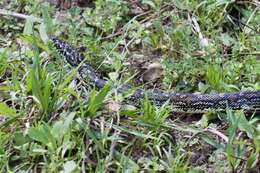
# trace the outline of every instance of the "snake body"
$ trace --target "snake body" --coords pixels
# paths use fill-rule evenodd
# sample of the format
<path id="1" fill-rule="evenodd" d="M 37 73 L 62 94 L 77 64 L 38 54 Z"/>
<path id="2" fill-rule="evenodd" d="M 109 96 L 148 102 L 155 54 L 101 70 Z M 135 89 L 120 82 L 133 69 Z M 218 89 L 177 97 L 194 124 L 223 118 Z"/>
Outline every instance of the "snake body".
<path id="1" fill-rule="evenodd" d="M 173 108 L 178 111 L 191 112 L 204 112 L 210 110 L 215 110 L 236 109 L 242 109 L 248 111 L 254 111 L 260 109 L 260 90 L 254 91 L 246 91 L 231 93 L 206 94 L 184 93 L 180 93 L 172 92 L 168 93 L 155 90 L 136 89 L 135 91 L 129 99 L 134 100 L 138 100 L 144 98 L 146 92 L 149 99 L 153 100 L 156 104 L 161 105 L 168 101 L 172 104 Z M 75 49 L 68 44 L 62 41 L 56 37 L 50 37 L 56 49 L 64 56 L 66 60 L 71 66 L 76 67 L 84 61 L 84 56 Z M 79 69 L 79 74 L 83 79 L 88 78 L 91 83 L 98 89 L 100 89 L 108 82 L 98 77 L 98 76 L 90 65 L 84 62 Z M 117 90 L 120 92 L 124 92 L 134 88 L 130 85 L 123 85 Z"/>

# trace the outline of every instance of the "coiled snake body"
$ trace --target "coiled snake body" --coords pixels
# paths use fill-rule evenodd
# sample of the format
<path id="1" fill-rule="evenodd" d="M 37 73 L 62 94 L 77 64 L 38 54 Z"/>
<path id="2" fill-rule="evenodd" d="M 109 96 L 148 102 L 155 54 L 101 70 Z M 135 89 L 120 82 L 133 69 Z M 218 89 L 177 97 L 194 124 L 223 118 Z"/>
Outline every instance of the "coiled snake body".
<path id="1" fill-rule="evenodd" d="M 173 92 L 169 93 L 139 89 L 137 89 L 130 98 L 132 100 L 139 100 L 140 98 L 144 98 L 146 92 L 149 99 L 153 100 L 156 104 L 161 105 L 169 100 L 172 105 L 174 110 L 178 111 L 199 112 L 204 112 L 208 110 L 224 110 L 228 108 L 231 109 L 241 109 L 251 111 L 260 110 L 260 90 L 254 91 L 247 91 L 232 93 L 206 94 L 180 93 Z M 75 49 L 68 44 L 62 41 L 55 37 L 52 37 L 51 39 L 54 45 L 66 59 L 67 62 L 72 66 L 78 66 L 84 59 L 83 55 L 81 54 Z M 88 64 L 84 63 L 79 69 L 79 73 L 83 79 L 87 77 L 93 84 L 97 89 L 101 89 L 105 85 L 107 81 L 99 78 L 92 67 Z M 129 85 L 124 85 L 119 88 L 119 92 L 123 92 L 133 88 Z"/>

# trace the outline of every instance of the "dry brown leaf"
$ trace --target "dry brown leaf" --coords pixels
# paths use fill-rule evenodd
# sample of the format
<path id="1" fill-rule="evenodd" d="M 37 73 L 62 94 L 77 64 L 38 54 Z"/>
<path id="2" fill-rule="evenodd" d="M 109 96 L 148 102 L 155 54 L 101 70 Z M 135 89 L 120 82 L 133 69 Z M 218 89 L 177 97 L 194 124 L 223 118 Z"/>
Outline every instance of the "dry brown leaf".
<path id="1" fill-rule="evenodd" d="M 162 76 L 162 72 L 163 70 L 161 64 L 158 62 L 154 62 L 156 63 L 153 63 L 148 66 L 146 71 L 144 72 L 142 78 L 143 76 L 143 81 L 145 82 L 149 82 L 154 81 Z"/>
<path id="2" fill-rule="evenodd" d="M 198 50 L 193 52 L 192 51 L 192 56 L 195 57 L 201 57 L 205 55 L 205 52 L 203 51 Z"/>
<path id="3" fill-rule="evenodd" d="M 118 112 L 120 110 L 121 106 L 122 105 L 115 101 L 109 101 L 105 106 L 106 110 L 111 113 Z"/>

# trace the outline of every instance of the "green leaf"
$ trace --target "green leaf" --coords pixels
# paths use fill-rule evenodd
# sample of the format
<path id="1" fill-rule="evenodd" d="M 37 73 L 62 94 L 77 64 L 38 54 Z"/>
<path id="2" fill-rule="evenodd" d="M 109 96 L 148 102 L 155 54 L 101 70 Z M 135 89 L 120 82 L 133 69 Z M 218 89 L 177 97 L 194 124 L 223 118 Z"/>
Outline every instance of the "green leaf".
<path id="1" fill-rule="evenodd" d="M 20 34 L 19 38 L 24 41 L 29 43 L 33 43 L 35 47 L 36 46 L 38 46 L 34 48 L 37 48 L 38 47 L 42 49 L 47 51 L 48 50 L 48 46 L 46 44 L 42 43 L 40 39 L 37 37 L 31 35 L 25 34 L 21 35 Z M 39 55 L 35 55 L 33 56 L 37 56 Z"/>
<path id="2" fill-rule="evenodd" d="M 93 90 L 90 94 L 90 95 L 88 103 L 87 114 L 91 117 L 93 117 L 97 111 L 101 106 L 106 96 L 110 89 L 110 84 L 106 84 L 98 94 L 97 95 L 95 90 Z"/>
<path id="3" fill-rule="evenodd" d="M 135 136 L 146 139 L 157 139 L 157 138 L 152 136 L 152 135 L 142 133 L 141 131 L 138 131 L 127 128 L 125 128 L 121 126 L 113 125 L 114 129 L 126 132 Z"/>
<path id="4" fill-rule="evenodd" d="M 247 160 L 246 164 L 246 168 L 249 169 L 254 168 L 252 167 L 256 166 L 257 162 L 258 162 L 259 154 L 258 152 L 254 153 L 252 152 Z"/>
<path id="5" fill-rule="evenodd" d="M 33 34 L 33 27 L 34 23 L 33 22 L 33 18 L 29 17 L 31 18 L 26 19 L 25 27 L 24 28 L 23 33 L 26 34 L 30 35 Z"/>
<path id="6" fill-rule="evenodd" d="M 50 34 L 51 32 L 51 30 L 53 27 L 52 19 L 50 15 L 50 9 L 49 11 L 50 7 L 47 5 L 43 5 L 41 12 L 42 10 L 42 12 L 44 24 L 44 30 L 47 37 L 47 33 Z"/>
<path id="7" fill-rule="evenodd" d="M 158 130 L 163 124 L 166 119 L 170 114 L 169 106 L 169 102 L 166 102 L 158 109 L 153 102 L 149 100 L 148 95 L 149 94 L 145 93 L 145 99 L 143 105 L 143 115 L 141 118 L 141 120 L 152 128 L 154 129 L 152 130 Z"/>
<path id="8" fill-rule="evenodd" d="M 47 124 L 44 124 L 38 127 L 31 127 L 28 131 L 28 136 L 32 139 L 42 143 L 43 144 L 49 147 L 51 147 L 51 149 L 55 149 L 56 147 L 56 143 L 55 139 L 51 133 L 50 128 Z"/>
<path id="9" fill-rule="evenodd" d="M 47 43 L 49 39 L 46 31 L 46 27 L 44 23 L 41 23 L 39 27 L 39 30 L 40 36 L 44 43 Z"/>
<path id="10" fill-rule="evenodd" d="M 101 139 L 100 141 L 96 133 L 93 132 L 93 130 L 88 128 L 89 129 L 86 129 L 87 136 L 92 139 L 99 150 L 104 153 L 105 151 L 105 150 L 102 144 L 102 143 Z"/>
<path id="11" fill-rule="evenodd" d="M 24 136 L 22 132 L 16 132 L 14 135 L 14 140 L 16 145 L 19 146 L 23 145 L 28 142 L 29 142 L 29 138 L 25 136 Z"/>
<path id="12" fill-rule="evenodd" d="M 229 47 L 230 46 L 236 41 L 231 37 L 229 37 L 231 36 L 225 33 L 223 34 L 221 34 L 220 39 L 223 43 L 224 45 Z"/>
<path id="13" fill-rule="evenodd" d="M 214 90 L 221 91 L 223 90 L 223 84 L 222 86 L 223 80 L 223 70 L 217 65 L 215 65 L 209 64 L 206 69 L 206 81 L 212 86 Z"/>
<path id="14" fill-rule="evenodd" d="M 60 86 L 61 86 L 62 89 L 64 89 L 74 78 L 78 72 L 78 68 L 72 70 L 68 73 L 70 74 L 66 76 L 65 79 Z"/>
<path id="15" fill-rule="evenodd" d="M 251 138 L 253 138 L 254 134 L 254 127 L 249 123 L 244 114 L 242 111 L 240 111 L 238 112 L 234 115 L 239 117 L 238 126 L 238 128 L 246 132 L 248 137 Z"/>
<path id="16" fill-rule="evenodd" d="M 46 145 L 48 145 L 49 141 L 49 140 L 46 133 L 44 133 L 43 129 L 40 127 L 36 128 L 38 127 L 32 127 L 28 130 L 28 134 L 30 138 L 34 140 L 42 143 Z"/>
<path id="17" fill-rule="evenodd" d="M 205 92 L 209 89 L 209 85 L 207 85 L 201 82 L 200 81 L 198 85 L 199 91 L 203 92 L 201 93 L 207 93 Z"/>
<path id="18" fill-rule="evenodd" d="M 0 115 L 3 116 L 10 117 L 11 116 L 12 117 L 16 115 L 16 110 L 11 108 L 3 102 L 1 103 L 0 104 Z"/>
<path id="19" fill-rule="evenodd" d="M 51 131 L 52 136 L 53 135 L 55 139 L 60 140 L 64 137 L 64 135 L 68 132 L 70 124 L 72 123 L 74 118 L 76 114 L 75 112 L 72 112 L 62 120 L 57 121 L 54 125 Z M 60 130 L 61 129 L 63 130 Z"/>
<path id="20" fill-rule="evenodd" d="M 203 133 L 201 134 L 200 135 L 200 136 L 204 141 L 218 149 L 221 148 L 222 148 L 224 147 L 213 139 L 209 137 L 209 136 L 204 133 Z"/>
<path id="21" fill-rule="evenodd" d="M 228 143 L 226 146 L 226 150 L 227 158 L 229 162 L 229 164 L 232 166 L 230 167 L 234 167 L 235 163 L 234 154 L 233 147 L 231 143 Z"/>
<path id="22" fill-rule="evenodd" d="M 217 117 L 216 113 L 212 112 L 207 112 L 203 114 L 200 120 L 200 125 L 202 128 L 206 128 L 207 127 L 210 120 L 214 119 L 218 118 Z"/>

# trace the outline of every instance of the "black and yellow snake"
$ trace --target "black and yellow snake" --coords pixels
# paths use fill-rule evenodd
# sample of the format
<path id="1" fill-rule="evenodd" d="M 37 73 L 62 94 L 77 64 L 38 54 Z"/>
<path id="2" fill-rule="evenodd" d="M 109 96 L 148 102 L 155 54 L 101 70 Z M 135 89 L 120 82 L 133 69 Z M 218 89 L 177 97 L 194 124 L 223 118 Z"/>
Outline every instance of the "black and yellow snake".
<path id="1" fill-rule="evenodd" d="M 252 111 L 259 110 L 260 108 L 260 90 L 254 91 L 247 91 L 231 93 L 205 94 L 183 93 L 179 93 L 173 92 L 169 93 L 139 89 L 136 89 L 132 96 L 128 99 L 135 100 L 139 100 L 140 98 L 144 98 L 146 92 L 149 99 L 153 100 L 157 104 L 161 105 L 168 101 L 172 104 L 174 110 L 178 111 L 199 112 L 204 112 L 208 110 L 215 110 L 236 109 L 240 109 Z M 66 59 L 66 60 L 70 65 L 75 67 L 79 65 L 84 59 L 83 55 L 81 54 L 75 49 L 68 44 L 62 41 L 56 37 L 51 37 L 52 42 L 56 48 Z M 100 78 L 98 76 L 90 65 L 85 63 L 79 69 L 79 73 L 83 79 L 87 77 L 93 84 L 97 89 L 101 89 L 107 82 L 107 81 Z M 118 90 L 120 92 L 124 92 L 132 88 L 131 85 L 122 85 Z"/>

